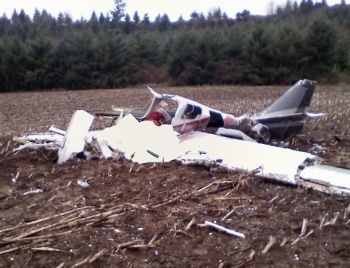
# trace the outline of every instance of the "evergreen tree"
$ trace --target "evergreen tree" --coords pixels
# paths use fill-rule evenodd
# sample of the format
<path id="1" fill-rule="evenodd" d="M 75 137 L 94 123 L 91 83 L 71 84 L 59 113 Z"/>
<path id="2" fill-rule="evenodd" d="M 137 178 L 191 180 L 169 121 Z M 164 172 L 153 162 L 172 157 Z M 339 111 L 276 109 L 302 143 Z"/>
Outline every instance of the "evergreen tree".
<path id="1" fill-rule="evenodd" d="M 300 8 L 301 12 L 306 14 L 310 13 L 310 12 L 313 8 L 314 5 L 312 0 L 302 0 L 300 4 Z"/>
<path id="2" fill-rule="evenodd" d="M 8 31 L 10 26 L 10 21 L 7 17 L 6 14 L 3 14 L 1 18 L 0 16 L 0 36 L 1 36 L 5 35 Z"/>
<path id="3" fill-rule="evenodd" d="M 137 11 L 136 10 L 133 16 L 133 21 L 137 24 L 140 22 L 140 18 Z"/>
<path id="4" fill-rule="evenodd" d="M 131 19 L 128 13 L 127 15 L 126 13 L 125 17 L 125 21 L 123 25 L 123 29 L 125 33 L 129 34 L 132 30 L 133 29 Z"/>
<path id="5" fill-rule="evenodd" d="M 243 56 L 247 65 L 246 76 L 247 82 L 255 84 L 266 84 L 271 83 L 275 79 L 274 76 L 273 63 L 274 65 L 274 52 L 272 40 L 272 34 L 265 29 L 262 25 L 258 25 L 252 32 L 245 45 L 244 44 Z"/>
<path id="6" fill-rule="evenodd" d="M 163 14 L 162 16 L 158 15 L 155 22 L 157 26 L 157 29 L 162 32 L 168 30 L 170 26 L 171 25 L 170 20 L 167 14 Z"/>
<path id="7" fill-rule="evenodd" d="M 147 13 L 145 13 L 142 21 L 142 24 L 146 25 L 150 25 L 150 21 L 149 17 Z"/>
<path id="8" fill-rule="evenodd" d="M 136 11 L 131 19 L 124 11 L 126 1 L 115 1 L 116 8 L 110 13 L 97 15 L 93 12 L 90 19 L 82 19 L 75 21 L 67 14 L 61 13 L 55 18 L 45 10 L 35 10 L 32 20 L 22 9 L 19 13 L 15 10 L 10 18 L 3 15 L 0 20 L 0 90 L 24 90 L 54 88 L 68 88 L 117 87 L 140 83 L 163 82 L 182 84 L 207 84 L 242 83 L 251 84 L 284 83 L 301 77 L 333 82 L 335 78 L 350 76 L 350 6 L 343 0 L 340 5 L 328 6 L 326 1 L 302 0 L 299 7 L 298 1 L 287 1 L 284 6 L 279 7 L 277 14 L 272 12 L 269 16 L 251 16 L 248 10 L 237 13 L 236 20 L 228 17 L 226 13 L 219 9 L 212 9 L 208 17 L 193 11 L 188 22 L 181 17 L 175 22 L 171 22 L 167 14 L 157 16 L 152 23 L 146 13 L 141 21 Z"/>
<path id="9" fill-rule="evenodd" d="M 64 26 L 65 22 L 65 18 L 63 13 L 61 11 L 58 15 L 57 20 L 58 25 L 60 26 Z"/>
<path id="10" fill-rule="evenodd" d="M 195 11 L 193 11 L 190 16 L 192 20 L 193 19 L 194 20 L 199 19 L 199 14 Z"/>
<path id="11" fill-rule="evenodd" d="M 51 77 L 51 73 L 49 68 L 49 64 L 51 60 L 53 47 L 51 42 L 48 38 L 40 37 L 30 42 L 28 52 L 28 66 L 27 71 L 25 74 L 25 81 L 27 89 L 34 89 L 38 88 L 45 89 L 52 88 L 54 82 L 50 79 Z"/>
<path id="12" fill-rule="evenodd" d="M 31 20 L 29 16 L 25 13 L 23 9 L 22 9 L 18 15 L 15 9 L 12 16 L 12 34 L 19 38 L 23 41 L 25 41 L 29 32 L 29 31 L 31 24 Z"/>
<path id="13" fill-rule="evenodd" d="M 124 0 L 114 0 L 115 6 L 114 10 L 111 11 L 112 18 L 112 22 L 114 25 L 118 24 L 125 15 L 125 8 L 126 4 Z"/>
<path id="14" fill-rule="evenodd" d="M 0 48 L 1 55 L 0 78 L 4 83 L 0 85 L 1 90 L 13 90 L 28 89 L 26 83 L 25 85 L 25 80 L 28 64 L 26 49 L 23 43 L 18 37 L 9 37 L 1 39 Z"/>
<path id="15" fill-rule="evenodd" d="M 236 20 L 244 20 L 248 19 L 250 15 L 250 11 L 249 11 L 245 9 L 246 10 L 241 11 L 243 12 L 238 12 L 236 15 Z"/>
<path id="16" fill-rule="evenodd" d="M 331 71 L 334 66 L 335 61 L 334 58 L 334 54 L 335 46 L 337 42 L 337 37 L 335 32 L 332 26 L 326 22 L 320 21 L 315 21 L 310 27 L 307 34 L 305 42 L 305 55 L 303 59 L 304 63 L 304 75 L 307 76 L 312 77 L 320 75 L 325 74 Z"/>
<path id="17" fill-rule="evenodd" d="M 89 21 L 88 24 L 95 33 L 98 30 L 98 26 L 99 22 L 96 14 L 93 10 L 93 12 Z"/>
<path id="18" fill-rule="evenodd" d="M 102 25 L 106 23 L 106 18 L 102 12 L 101 12 L 98 20 L 99 24 L 101 24 Z"/>
<path id="19" fill-rule="evenodd" d="M 120 33 L 116 33 L 112 35 L 106 32 L 99 36 L 98 40 L 99 40 L 97 48 L 95 52 L 95 63 L 97 68 L 95 77 L 96 81 L 96 86 L 100 88 L 113 88 L 127 85 L 126 84 L 126 81 L 128 74 L 124 73 L 123 68 L 128 64 L 127 51 L 127 46 L 124 39 Z"/>

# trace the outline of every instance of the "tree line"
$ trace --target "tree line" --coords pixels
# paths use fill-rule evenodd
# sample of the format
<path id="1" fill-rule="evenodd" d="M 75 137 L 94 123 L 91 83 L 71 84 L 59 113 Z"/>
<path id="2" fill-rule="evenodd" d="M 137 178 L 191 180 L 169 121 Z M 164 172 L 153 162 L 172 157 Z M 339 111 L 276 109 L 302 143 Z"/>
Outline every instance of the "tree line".
<path id="1" fill-rule="evenodd" d="M 69 15 L 61 13 L 56 18 L 45 11 L 36 10 L 32 18 L 23 11 L 14 11 L 10 18 L 4 14 L 0 19 L 0 91 L 57 89 L 114 88 L 147 83 L 165 83 L 174 85 L 229 84 L 273 84 L 286 83 L 303 78 L 307 78 L 330 83 L 341 81 L 350 81 L 350 7 L 343 0 L 338 5 L 330 6 L 324 1 L 315 3 L 311 0 L 304 0 L 299 3 L 288 1 L 285 5 L 274 8 L 267 16 L 254 16 L 247 10 L 237 13 L 235 18 L 231 18 L 218 8 L 205 15 L 194 10 L 187 21 L 180 17 L 177 21 L 171 22 L 167 14 L 159 15 L 152 22 L 146 13 L 142 18 L 136 12 L 131 16 L 125 13 L 125 1 L 115 0 L 115 9 L 109 13 L 97 15 L 94 11 L 88 20 L 82 19 L 74 21 Z"/>

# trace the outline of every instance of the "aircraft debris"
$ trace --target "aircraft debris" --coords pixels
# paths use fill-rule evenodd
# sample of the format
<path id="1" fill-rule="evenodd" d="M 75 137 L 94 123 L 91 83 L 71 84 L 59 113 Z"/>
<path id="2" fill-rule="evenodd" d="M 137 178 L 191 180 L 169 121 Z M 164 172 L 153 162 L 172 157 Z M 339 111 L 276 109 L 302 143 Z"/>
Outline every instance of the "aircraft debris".
<path id="1" fill-rule="evenodd" d="M 324 148 L 324 147 L 320 145 L 315 143 L 316 144 L 313 144 L 311 148 L 310 147 L 309 152 L 315 155 L 321 156 L 325 154 L 326 152 L 326 148 Z"/>
<path id="2" fill-rule="evenodd" d="M 33 133 L 13 140 L 23 143 L 29 148 L 36 148 L 42 146 L 46 148 L 56 148 L 58 152 L 58 164 L 62 164 L 71 158 L 78 157 L 86 159 L 118 159 L 122 156 L 126 159 L 138 164 L 149 163 L 162 163 L 174 160 L 180 161 L 184 164 L 201 164 L 211 166 L 215 165 L 225 169 L 237 171 L 250 172 L 254 171 L 254 175 L 279 181 L 285 183 L 309 187 L 323 192 L 340 194 L 345 193 L 350 194 L 350 171 L 345 169 L 319 165 L 317 156 L 313 154 L 259 143 L 254 141 L 266 141 L 273 137 L 282 138 L 301 130 L 306 120 L 311 115 L 305 111 L 310 103 L 315 85 L 315 81 L 301 80 L 260 114 L 249 117 L 245 115 L 238 117 L 218 111 L 196 102 L 176 95 L 160 94 L 149 88 L 153 97 L 149 105 L 142 111 L 135 111 L 129 112 L 122 110 L 114 109 L 115 120 L 113 125 L 100 130 L 90 130 L 93 121 L 95 116 L 83 110 L 79 110 L 74 113 L 69 124 L 67 131 L 52 127 L 45 133 Z M 176 108 L 175 112 L 167 111 L 168 107 L 166 101 L 175 103 Z M 311 117 L 318 117 L 324 114 L 316 114 Z M 317 144 L 316 149 L 322 150 Z"/>
<path id="3" fill-rule="evenodd" d="M 262 142 L 268 142 L 271 138 L 284 139 L 293 134 L 300 133 L 307 118 L 314 119 L 323 117 L 325 113 L 311 113 L 307 111 L 313 95 L 316 83 L 317 82 L 305 79 L 299 81 L 287 91 L 270 106 L 260 113 L 255 114 L 251 116 L 247 115 L 235 116 L 212 108 L 192 100 L 177 95 L 167 94 L 160 94 L 156 92 L 149 86 L 147 86 L 152 98 L 148 105 L 143 109 L 136 109 L 121 112 L 117 108 L 111 113 L 96 113 L 97 116 L 106 116 L 118 118 L 118 116 L 130 113 L 139 121 L 152 120 L 156 125 L 165 124 L 171 124 L 176 131 L 182 134 L 194 130 L 204 131 L 218 135 L 232 138 L 251 141 L 256 140 Z"/>
<path id="4" fill-rule="evenodd" d="M 77 180 L 77 185 L 82 186 L 80 187 L 86 188 L 90 186 L 90 184 L 86 181 L 81 180 Z"/>
<path id="5" fill-rule="evenodd" d="M 12 175 L 12 179 L 11 179 L 13 183 L 16 183 L 18 178 L 19 178 L 20 172 L 21 171 L 16 171 L 18 172 L 14 175 Z"/>
<path id="6" fill-rule="evenodd" d="M 77 153 L 83 151 L 85 146 L 85 140 L 84 140 L 88 133 L 88 131 L 94 118 L 91 114 L 81 110 L 77 110 L 73 115 L 67 129 L 62 147 L 58 150 L 58 165 L 66 161 L 70 158 L 73 153 Z"/>
<path id="7" fill-rule="evenodd" d="M 211 227 L 215 229 L 237 237 L 245 239 L 245 235 L 244 234 L 231 229 L 229 229 L 220 225 L 219 225 L 214 222 L 214 223 L 209 221 L 205 221 L 204 224 L 198 224 L 199 227 Z"/>
<path id="8" fill-rule="evenodd" d="M 44 191 L 41 189 L 35 189 L 28 191 L 22 194 L 25 196 L 26 195 L 32 194 L 41 193 Z"/>

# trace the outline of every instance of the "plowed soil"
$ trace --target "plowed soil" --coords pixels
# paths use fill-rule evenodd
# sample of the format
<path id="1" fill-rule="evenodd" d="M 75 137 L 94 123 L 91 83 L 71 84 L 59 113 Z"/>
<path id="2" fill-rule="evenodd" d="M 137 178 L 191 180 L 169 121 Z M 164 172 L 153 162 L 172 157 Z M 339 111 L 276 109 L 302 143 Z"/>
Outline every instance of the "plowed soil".
<path id="1" fill-rule="evenodd" d="M 333 196 L 307 189 L 284 185 L 245 174 L 222 171 L 216 167 L 184 166 L 176 162 L 155 165 L 151 164 L 138 165 L 122 160 L 76 160 L 60 165 L 55 164 L 57 157 L 55 151 L 26 149 L 19 152 L 12 151 L 18 146 L 11 138 L 33 131 L 45 131 L 52 125 L 65 129 L 73 112 L 78 109 L 90 111 L 108 111 L 112 106 L 125 107 L 138 107 L 146 104 L 148 93 L 143 87 L 113 90 L 65 91 L 0 94 L 0 267 L 350 267 L 350 198 L 346 196 Z M 325 163 L 350 169 L 350 89 L 346 86 L 318 86 L 309 111 L 329 113 L 323 120 L 308 122 L 302 133 L 286 142 L 284 146 L 306 151 L 318 144 L 324 149 L 322 156 Z M 181 95 L 236 115 L 260 111 L 280 95 L 287 87 L 208 87 L 155 89 L 159 91 Z M 202 225 L 207 220 L 245 234 L 245 239 L 230 235 Z"/>

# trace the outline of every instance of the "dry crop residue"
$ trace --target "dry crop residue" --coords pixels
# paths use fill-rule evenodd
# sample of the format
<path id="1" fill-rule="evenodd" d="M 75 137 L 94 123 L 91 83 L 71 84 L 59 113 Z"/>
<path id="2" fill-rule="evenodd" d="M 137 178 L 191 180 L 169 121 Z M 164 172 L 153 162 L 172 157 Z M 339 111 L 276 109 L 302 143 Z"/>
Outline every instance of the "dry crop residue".
<path id="1" fill-rule="evenodd" d="M 91 111 L 105 110 L 112 106 L 143 106 L 147 90 L 135 88 L 126 90 L 2 94 L 0 100 L 2 108 L 0 134 L 0 267 L 219 267 L 326 267 L 330 266 L 345 267 L 350 266 L 350 222 L 350 198 L 328 195 L 300 188 L 277 184 L 248 175 L 224 172 L 214 167 L 210 169 L 198 166 L 183 166 L 176 162 L 159 165 L 138 165 L 122 161 L 73 161 L 59 166 L 55 164 L 56 154 L 45 150 L 26 150 L 16 154 L 11 151 L 16 145 L 11 141 L 11 136 L 23 134 L 29 131 L 45 131 L 52 123 L 64 129 L 73 111 L 80 108 Z M 316 91 L 311 110 L 317 112 L 328 112 L 327 119 L 308 124 L 301 135 L 289 141 L 291 147 L 306 149 L 317 143 L 326 148 L 325 162 L 350 168 L 349 119 L 349 91 L 341 87 L 320 87 Z M 221 88 L 207 87 L 193 88 L 166 88 L 163 92 L 180 94 L 234 114 L 259 111 L 284 91 L 281 87 L 227 87 Z M 223 226 L 245 234 L 245 239 L 234 237 L 207 227 L 198 227 L 207 220 L 214 221 Z"/>

